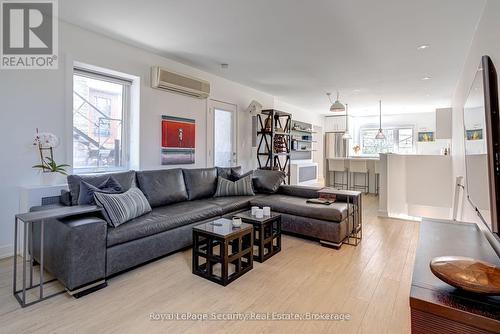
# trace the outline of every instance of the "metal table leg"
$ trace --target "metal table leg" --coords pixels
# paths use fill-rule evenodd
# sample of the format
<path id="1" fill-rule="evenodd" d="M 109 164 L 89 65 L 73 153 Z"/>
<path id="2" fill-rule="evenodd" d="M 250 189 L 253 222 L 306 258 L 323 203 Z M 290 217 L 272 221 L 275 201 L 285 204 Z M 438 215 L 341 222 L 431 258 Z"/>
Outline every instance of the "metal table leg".
<path id="1" fill-rule="evenodd" d="M 14 245 L 14 259 L 13 263 L 14 267 L 13 276 L 13 293 L 16 294 L 17 288 L 17 265 L 18 237 L 18 220 L 16 216 L 15 221 L 15 229 L 14 238 L 15 236 Z"/>
<path id="2" fill-rule="evenodd" d="M 40 238 L 40 285 L 40 299 L 44 298 L 43 297 L 43 293 L 44 267 L 44 221 L 43 219 L 40 223 L 40 229 L 41 233 Z"/>
<path id="3" fill-rule="evenodd" d="M 24 305 L 26 302 L 26 257 L 27 237 L 27 226 L 28 225 L 24 224 L 23 247 L 23 278 L 22 276 L 23 283 L 22 298 Z"/>
<path id="4" fill-rule="evenodd" d="M 44 293 L 44 284 L 56 281 L 56 277 L 44 282 L 44 229 L 45 221 L 40 221 L 40 275 L 39 284 L 33 285 L 32 281 L 33 275 L 33 263 L 34 259 L 33 238 L 33 226 L 34 222 L 25 222 L 16 217 L 15 220 L 14 260 L 13 281 L 13 294 L 16 299 L 23 308 L 60 294 L 65 293 L 65 289 L 47 296 Z M 22 289 L 18 290 L 17 281 L 17 253 L 19 243 L 18 241 L 20 229 L 18 225 L 20 221 L 24 226 L 23 232 L 24 231 L 22 247 L 22 259 L 23 263 L 22 276 Z M 39 288 L 39 298 L 28 303 L 26 296 L 27 291 L 35 288 Z M 28 281 L 27 264 L 28 252 L 30 265 L 29 272 L 30 278 L 29 286 L 27 286 Z"/>
<path id="5" fill-rule="evenodd" d="M 33 262 L 34 258 L 33 255 L 34 251 L 33 250 L 33 223 L 29 223 L 29 244 L 30 272 L 30 282 L 29 287 L 32 288 L 33 286 Z"/>

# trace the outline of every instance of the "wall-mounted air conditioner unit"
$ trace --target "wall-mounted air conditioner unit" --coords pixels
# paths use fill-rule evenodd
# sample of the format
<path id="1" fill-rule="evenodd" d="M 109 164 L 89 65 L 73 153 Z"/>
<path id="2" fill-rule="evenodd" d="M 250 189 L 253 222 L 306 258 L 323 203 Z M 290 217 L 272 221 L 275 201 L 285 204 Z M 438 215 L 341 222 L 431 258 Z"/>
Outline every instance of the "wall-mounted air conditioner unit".
<path id="1" fill-rule="evenodd" d="M 169 91 L 202 99 L 204 99 L 208 97 L 210 93 L 210 84 L 209 82 L 192 77 L 173 72 L 157 66 L 152 67 L 151 82 L 152 87 L 157 89 Z"/>

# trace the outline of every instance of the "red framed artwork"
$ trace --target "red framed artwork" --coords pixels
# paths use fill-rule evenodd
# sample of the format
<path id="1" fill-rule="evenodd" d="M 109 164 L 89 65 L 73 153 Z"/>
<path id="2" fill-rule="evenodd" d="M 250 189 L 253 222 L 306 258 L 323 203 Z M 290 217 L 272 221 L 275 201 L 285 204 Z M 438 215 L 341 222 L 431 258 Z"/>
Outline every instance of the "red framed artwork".
<path id="1" fill-rule="evenodd" d="M 195 164 L 195 140 L 196 124 L 194 119 L 190 119 L 163 115 L 162 119 L 161 158 L 161 165 Z"/>

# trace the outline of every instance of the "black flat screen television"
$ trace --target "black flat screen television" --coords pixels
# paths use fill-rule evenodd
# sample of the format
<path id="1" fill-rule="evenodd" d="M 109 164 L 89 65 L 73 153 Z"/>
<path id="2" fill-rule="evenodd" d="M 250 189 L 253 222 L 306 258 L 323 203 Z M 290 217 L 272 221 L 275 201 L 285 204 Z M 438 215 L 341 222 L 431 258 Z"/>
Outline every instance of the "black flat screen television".
<path id="1" fill-rule="evenodd" d="M 483 56 L 481 63 L 476 73 L 474 80 L 464 107 L 466 186 L 467 198 L 476 211 L 482 222 L 486 225 L 496 238 L 500 241 L 499 232 L 500 189 L 500 126 L 497 72 L 489 56 Z"/>

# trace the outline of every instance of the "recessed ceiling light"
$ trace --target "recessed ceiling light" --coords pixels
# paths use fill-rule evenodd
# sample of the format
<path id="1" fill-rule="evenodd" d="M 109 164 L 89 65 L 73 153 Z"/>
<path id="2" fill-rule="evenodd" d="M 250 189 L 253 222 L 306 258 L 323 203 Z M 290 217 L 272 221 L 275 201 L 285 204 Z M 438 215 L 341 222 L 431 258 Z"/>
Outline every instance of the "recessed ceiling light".
<path id="1" fill-rule="evenodd" d="M 418 45 L 417 50 L 424 50 L 429 48 L 430 46 L 431 45 L 424 44 L 419 46 Z"/>
<path id="2" fill-rule="evenodd" d="M 432 77 L 430 76 L 426 76 L 421 79 L 424 80 L 424 81 L 432 79 Z"/>

